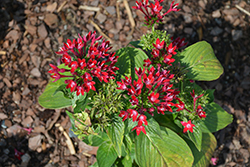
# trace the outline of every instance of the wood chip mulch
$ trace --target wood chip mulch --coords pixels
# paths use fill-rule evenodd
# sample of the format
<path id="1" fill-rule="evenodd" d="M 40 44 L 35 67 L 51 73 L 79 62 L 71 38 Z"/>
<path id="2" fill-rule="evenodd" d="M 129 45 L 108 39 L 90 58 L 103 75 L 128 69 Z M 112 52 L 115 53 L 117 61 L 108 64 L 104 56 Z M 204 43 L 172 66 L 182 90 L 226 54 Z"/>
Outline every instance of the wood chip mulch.
<path id="1" fill-rule="evenodd" d="M 97 148 L 89 146 L 77 139 L 70 131 L 71 124 L 64 110 L 51 110 L 42 108 L 38 103 L 38 98 L 42 93 L 49 79 L 49 64 L 58 62 L 59 57 L 54 52 L 68 39 L 78 38 L 78 34 L 84 35 L 90 31 L 95 31 L 112 41 L 112 45 L 115 50 L 127 45 L 131 40 L 138 40 L 141 35 L 147 32 L 148 28 L 142 26 L 143 15 L 130 7 L 136 5 L 134 0 L 128 1 L 127 5 L 124 1 L 108 0 L 93 0 L 89 1 L 67 0 L 1 0 L 0 5 L 0 129 L 0 166 L 8 166 L 12 167 L 19 166 L 42 166 L 51 167 L 58 166 L 62 167 L 71 166 L 87 167 L 94 163 Z M 215 89 L 215 99 L 223 108 L 234 116 L 234 122 L 221 131 L 215 133 L 218 143 L 214 156 L 217 160 L 217 166 L 226 166 L 233 167 L 250 166 L 250 117 L 249 113 L 250 103 L 250 1 L 244 0 L 192 0 L 188 1 L 175 0 L 180 3 L 179 7 L 181 11 L 169 14 L 164 24 L 159 26 L 161 30 L 166 30 L 175 37 L 185 37 L 190 45 L 201 40 L 208 41 L 214 49 L 216 55 L 224 67 L 224 74 L 216 81 L 199 83 L 203 88 Z M 163 7 L 167 10 L 171 2 L 166 0 Z M 73 143 L 73 147 L 69 147 L 69 142 Z"/>

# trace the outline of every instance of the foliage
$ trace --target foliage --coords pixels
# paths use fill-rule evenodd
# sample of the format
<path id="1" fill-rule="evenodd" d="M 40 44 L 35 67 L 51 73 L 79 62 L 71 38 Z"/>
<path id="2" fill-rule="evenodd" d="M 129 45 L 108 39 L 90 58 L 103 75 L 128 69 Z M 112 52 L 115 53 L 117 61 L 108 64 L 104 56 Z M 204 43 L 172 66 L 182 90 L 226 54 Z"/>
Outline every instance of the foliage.
<path id="1" fill-rule="evenodd" d="M 39 98 L 39 103 L 46 108 L 64 108 L 72 105 L 73 111 L 66 111 L 72 124 L 72 129 L 79 138 L 90 145 L 99 147 L 97 154 L 97 161 L 93 166 L 107 167 L 114 166 L 123 166 L 127 167 L 138 166 L 144 167 L 179 166 L 208 166 L 217 142 L 212 133 L 225 127 L 232 122 L 232 116 L 214 102 L 213 90 L 203 90 L 195 81 L 209 81 L 217 79 L 223 72 L 223 68 L 214 54 L 211 46 L 207 42 L 201 41 L 181 50 L 187 43 L 184 38 L 170 39 L 166 32 L 155 30 L 155 25 L 162 22 L 163 16 L 172 11 L 179 11 L 178 4 L 171 3 L 170 9 L 166 13 L 161 14 L 162 7 L 160 3 L 164 0 L 155 1 L 155 4 L 141 1 L 134 8 L 142 11 L 145 15 L 145 24 L 152 27 L 152 32 L 143 36 L 140 41 L 132 41 L 129 46 L 120 49 L 113 53 L 109 53 L 110 47 L 108 41 L 100 41 L 102 37 L 96 37 L 95 31 L 72 41 L 68 40 L 56 54 L 62 54 L 62 65 L 56 66 L 51 64 L 52 70 L 50 70 L 52 80 L 48 84 L 43 93 Z"/>

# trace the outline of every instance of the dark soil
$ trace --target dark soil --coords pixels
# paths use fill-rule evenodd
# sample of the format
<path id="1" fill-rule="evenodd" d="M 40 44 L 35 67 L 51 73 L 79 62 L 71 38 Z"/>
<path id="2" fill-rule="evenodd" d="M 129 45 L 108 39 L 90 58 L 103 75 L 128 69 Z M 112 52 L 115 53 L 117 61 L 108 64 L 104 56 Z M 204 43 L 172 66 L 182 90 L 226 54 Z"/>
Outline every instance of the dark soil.
<path id="1" fill-rule="evenodd" d="M 56 63 L 59 57 L 55 53 L 66 39 L 77 38 L 78 34 L 84 35 L 90 31 L 96 30 L 95 24 L 99 26 L 100 30 L 111 39 L 114 50 L 121 48 L 133 40 L 138 40 L 140 36 L 149 30 L 143 26 L 143 15 L 139 12 L 132 9 L 135 4 L 134 0 L 128 1 L 136 27 L 132 28 L 124 3 L 113 0 L 31 0 L 0 0 L 0 102 L 0 166 L 33 166 L 44 166 L 48 167 L 59 166 L 78 166 L 82 167 L 91 165 L 95 162 L 96 148 L 88 146 L 74 137 L 70 131 L 71 124 L 64 110 L 48 110 L 41 107 L 38 103 L 38 98 L 42 93 L 49 79 L 49 63 Z M 215 101 L 223 107 L 226 111 L 234 116 L 234 121 L 224 129 L 215 133 L 218 143 L 214 156 L 217 160 L 217 166 L 228 166 L 233 167 L 250 166 L 250 116 L 248 115 L 250 107 L 250 20 L 249 12 L 250 8 L 250 0 L 175 0 L 180 3 L 179 7 L 181 11 L 169 14 L 165 19 L 165 23 L 158 28 L 166 30 L 175 37 L 185 37 L 189 44 L 204 40 L 211 44 L 217 57 L 220 61 L 224 68 L 224 73 L 218 80 L 210 82 L 199 82 L 204 88 L 215 89 Z M 75 150 L 70 150 L 66 142 L 66 138 L 63 131 L 69 134 Z M 15 149 L 24 154 L 20 161 L 15 154 Z M 167 11 L 171 1 L 164 0 L 164 6 Z M 82 8 L 83 6 L 95 7 L 88 10 Z M 32 128 L 30 133 L 24 128 Z M 64 130 L 59 130 L 60 125 Z M 72 151 L 77 152 L 72 155 Z"/>

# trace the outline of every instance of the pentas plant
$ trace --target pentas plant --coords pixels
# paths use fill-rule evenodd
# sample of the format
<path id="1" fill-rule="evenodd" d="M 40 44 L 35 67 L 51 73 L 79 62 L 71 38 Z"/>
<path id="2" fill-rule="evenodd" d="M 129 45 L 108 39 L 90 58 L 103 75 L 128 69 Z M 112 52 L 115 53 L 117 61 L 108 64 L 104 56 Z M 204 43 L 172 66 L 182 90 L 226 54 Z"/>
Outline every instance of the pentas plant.
<path id="1" fill-rule="evenodd" d="M 61 64 L 57 66 L 50 63 L 51 79 L 39 99 L 39 103 L 46 108 L 67 108 L 66 112 L 70 119 L 72 126 L 72 131 L 82 140 L 90 145 L 99 147 L 97 153 L 97 162 L 91 166 L 107 167 L 114 166 L 123 166 L 127 167 L 138 166 L 143 167 L 182 166 L 208 166 L 216 145 L 216 140 L 212 133 L 218 131 L 232 122 L 232 116 L 222 109 L 219 105 L 214 102 L 213 90 L 205 90 L 198 85 L 198 81 L 211 81 L 219 78 L 223 72 L 223 68 L 214 54 L 211 46 L 206 42 L 202 41 L 186 47 L 188 42 L 184 38 L 178 37 L 174 39 L 171 35 L 164 31 L 157 30 L 158 23 L 162 23 L 165 16 L 171 12 L 179 12 L 178 3 L 172 2 L 164 14 L 163 0 L 145 1 L 137 1 L 133 8 L 141 11 L 145 16 L 145 24 L 152 28 L 151 32 L 143 35 L 138 41 L 130 41 L 129 45 L 114 52 L 111 49 L 110 42 L 104 40 L 94 32 L 89 33 L 72 40 L 67 40 L 56 54 L 61 55 L 60 60 Z"/>
<path id="2" fill-rule="evenodd" d="M 63 55 L 61 60 L 64 65 L 68 67 L 68 69 L 60 69 L 56 66 L 52 64 L 49 65 L 53 68 L 49 72 L 54 80 L 54 82 L 61 78 L 71 78 L 64 81 L 67 85 L 66 88 L 71 90 L 69 92 L 76 92 L 77 96 L 81 94 L 84 95 L 85 92 L 89 92 L 91 90 L 96 91 L 95 84 L 93 80 L 94 77 L 98 78 L 101 83 L 102 81 L 107 82 L 111 79 L 114 79 L 115 73 L 118 69 L 118 68 L 114 66 L 117 61 L 118 56 L 115 56 L 115 53 L 111 53 L 107 52 L 112 48 L 108 45 L 111 42 L 103 40 L 100 44 L 95 41 L 101 40 L 102 36 L 96 37 L 96 32 L 92 33 L 90 31 L 87 35 L 82 37 L 79 34 L 79 38 L 72 41 L 68 39 L 66 43 L 60 49 L 57 53 Z M 70 71 L 70 74 L 62 75 Z M 106 64 L 110 62 L 110 64 Z M 90 43 L 90 45 L 87 44 Z"/>

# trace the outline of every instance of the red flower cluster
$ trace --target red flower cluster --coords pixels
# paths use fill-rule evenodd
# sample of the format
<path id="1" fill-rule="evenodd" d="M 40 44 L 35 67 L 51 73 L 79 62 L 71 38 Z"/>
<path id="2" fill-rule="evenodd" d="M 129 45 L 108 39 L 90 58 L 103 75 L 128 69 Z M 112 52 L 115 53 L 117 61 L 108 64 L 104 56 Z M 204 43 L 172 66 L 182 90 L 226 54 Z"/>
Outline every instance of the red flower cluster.
<path id="1" fill-rule="evenodd" d="M 96 90 L 94 84 L 93 77 L 97 77 L 101 83 L 102 81 L 107 82 L 111 79 L 114 79 L 115 73 L 118 69 L 118 68 L 114 66 L 117 61 L 118 57 L 119 56 L 115 56 L 115 53 L 107 53 L 112 48 L 108 45 L 111 42 L 103 40 L 101 44 L 96 41 L 101 40 L 102 36 L 96 37 L 96 33 L 89 32 L 87 35 L 82 37 L 79 34 L 79 38 L 72 41 L 68 39 L 62 48 L 56 53 L 63 55 L 61 61 L 70 69 L 60 69 L 52 64 L 49 65 L 53 68 L 48 72 L 52 74 L 51 77 L 55 79 L 54 82 L 61 78 L 66 77 L 73 78 L 65 81 L 66 85 L 67 83 L 66 89 L 70 88 L 70 92 L 76 92 L 77 96 L 81 94 L 84 95 L 84 92 L 88 92 L 91 90 Z M 63 75 L 64 72 L 70 72 L 71 75 Z M 110 62 L 110 64 L 106 64 Z"/>
<path id="2" fill-rule="evenodd" d="M 177 46 L 173 45 L 173 43 L 171 43 L 167 46 L 166 42 L 164 41 L 161 42 L 159 38 L 157 38 L 156 43 L 152 45 L 156 48 L 152 49 L 151 55 L 152 53 L 152 57 L 153 58 L 144 60 L 144 66 L 150 67 L 149 66 L 152 64 L 166 64 L 170 66 L 176 60 L 171 57 L 177 53 L 176 50 Z"/>
<path id="3" fill-rule="evenodd" d="M 166 13 L 162 14 L 161 13 L 163 7 L 159 4 L 165 0 L 154 0 L 155 4 L 151 3 L 149 5 L 148 0 L 141 0 L 140 2 L 136 1 L 136 6 L 133 6 L 133 8 L 141 11 L 145 16 L 145 24 L 148 25 L 154 25 L 156 23 L 161 23 L 164 16 L 170 12 L 173 11 L 177 11 L 181 10 L 176 8 L 179 4 L 180 3 L 174 4 L 174 1 L 171 3 L 170 8 Z"/>
<path id="4" fill-rule="evenodd" d="M 152 115 L 156 109 L 158 113 L 165 114 L 166 110 L 172 112 L 171 106 L 175 106 L 179 109 L 183 109 L 184 105 L 177 96 L 179 92 L 172 88 L 173 84 L 170 84 L 170 80 L 175 76 L 169 73 L 171 72 L 166 70 L 161 70 L 161 66 L 159 64 L 157 69 L 153 66 L 149 69 L 148 67 L 147 69 L 143 68 L 143 70 L 140 68 L 135 70 L 138 77 L 138 81 L 134 80 L 132 83 L 132 79 L 126 76 L 125 79 L 121 79 L 121 82 L 117 81 L 118 87 L 117 89 L 126 90 L 128 95 L 132 98 L 129 100 L 133 107 L 133 109 L 127 109 L 127 111 L 123 111 L 118 115 L 123 118 L 123 122 L 128 118 L 132 118 L 133 121 L 137 121 L 138 125 L 131 130 L 136 130 L 138 136 L 141 131 L 146 134 L 145 127 L 143 126 L 148 124 L 146 119 L 145 112 L 147 112 Z M 172 100 L 176 100 L 180 102 L 180 104 L 174 104 Z"/>

